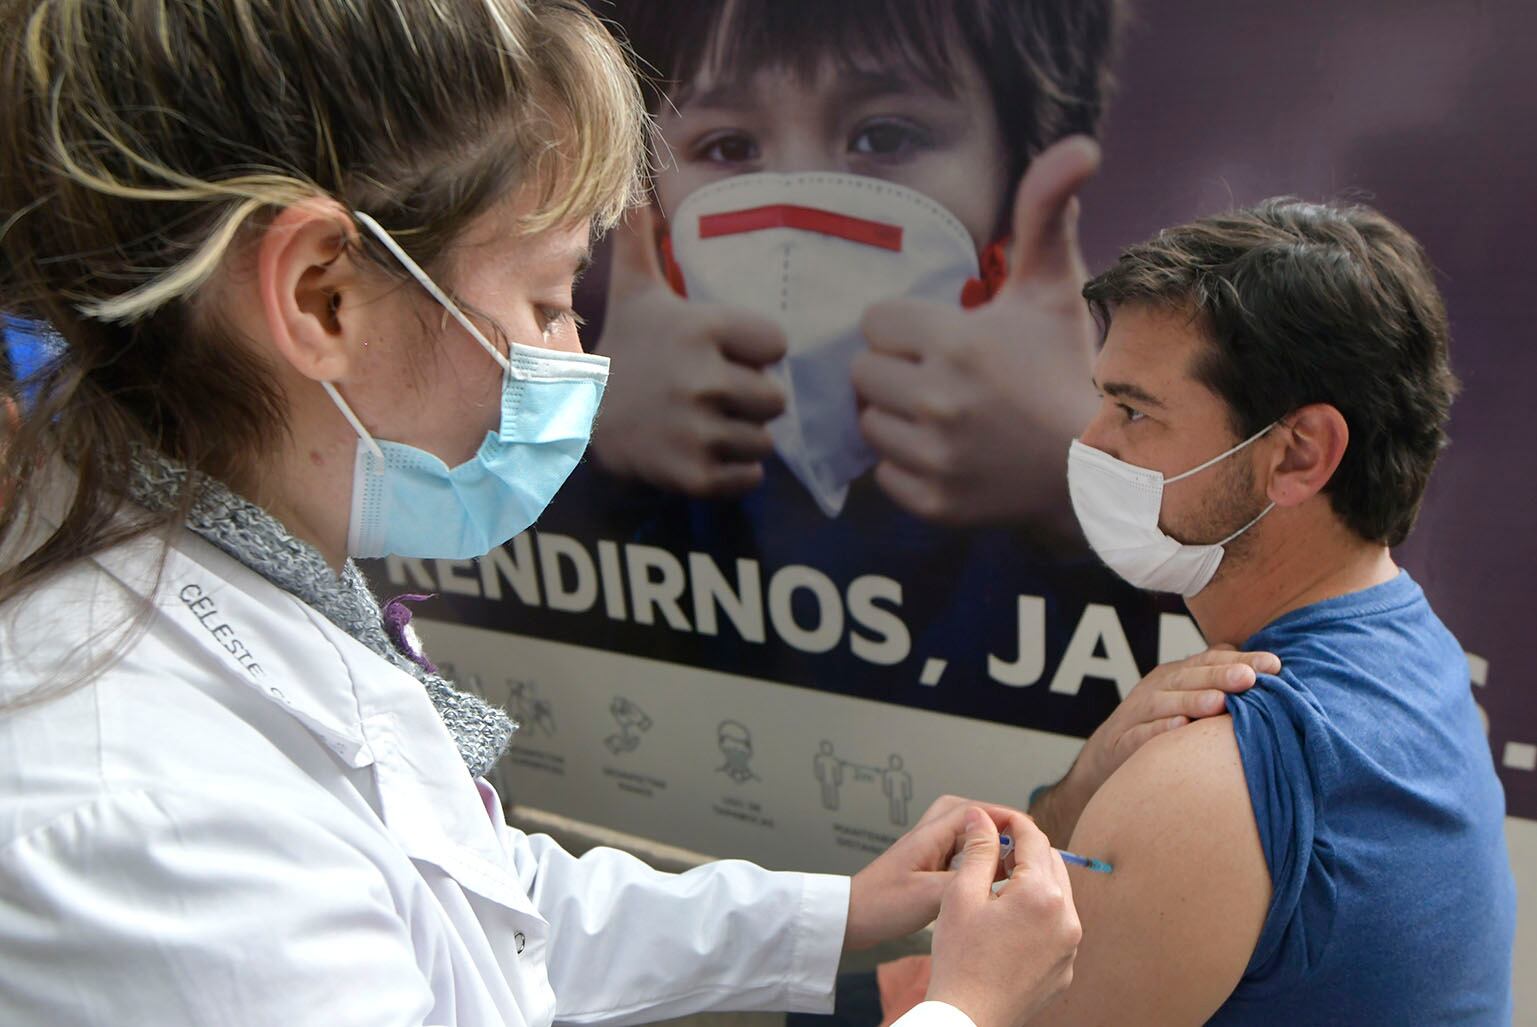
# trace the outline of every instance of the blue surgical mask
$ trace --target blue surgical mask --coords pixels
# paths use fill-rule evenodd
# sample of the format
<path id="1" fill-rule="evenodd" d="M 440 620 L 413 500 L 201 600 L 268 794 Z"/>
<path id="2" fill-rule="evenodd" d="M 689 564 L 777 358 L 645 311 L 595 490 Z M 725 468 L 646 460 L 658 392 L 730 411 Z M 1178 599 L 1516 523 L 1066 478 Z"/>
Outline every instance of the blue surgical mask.
<path id="1" fill-rule="evenodd" d="M 528 528 L 545 508 L 584 454 L 607 380 L 609 363 L 607 357 L 513 344 L 505 357 L 374 219 L 358 211 L 357 218 L 504 370 L 500 423 L 470 460 L 451 468 L 435 455 L 414 446 L 372 438 L 331 382 L 321 383 L 358 435 L 347 552 L 354 557 L 400 556 L 421 558 L 464 559 L 482 556 Z"/>

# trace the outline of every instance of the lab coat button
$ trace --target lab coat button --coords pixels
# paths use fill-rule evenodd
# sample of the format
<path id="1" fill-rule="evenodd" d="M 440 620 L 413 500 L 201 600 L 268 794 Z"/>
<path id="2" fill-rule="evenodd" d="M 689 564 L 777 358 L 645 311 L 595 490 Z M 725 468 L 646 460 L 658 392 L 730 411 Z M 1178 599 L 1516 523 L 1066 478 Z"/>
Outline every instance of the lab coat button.
<path id="1" fill-rule="evenodd" d="M 518 954 L 522 954 L 525 948 L 526 938 L 524 932 L 516 932 L 514 936 L 515 944 L 515 949 Z"/>

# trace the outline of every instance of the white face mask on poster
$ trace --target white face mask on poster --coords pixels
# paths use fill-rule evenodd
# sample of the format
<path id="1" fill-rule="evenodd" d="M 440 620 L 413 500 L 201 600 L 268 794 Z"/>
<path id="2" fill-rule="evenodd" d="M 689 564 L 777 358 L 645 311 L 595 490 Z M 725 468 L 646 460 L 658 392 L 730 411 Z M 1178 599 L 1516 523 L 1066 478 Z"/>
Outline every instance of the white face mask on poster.
<path id="1" fill-rule="evenodd" d="M 1164 533 L 1159 526 L 1164 486 L 1204 471 L 1252 444 L 1280 422 L 1273 422 L 1262 430 L 1195 468 L 1166 479 L 1161 472 L 1132 465 L 1075 440 L 1070 445 L 1068 466 L 1069 488 L 1074 511 L 1091 549 L 1111 570 L 1136 587 L 1152 591 L 1176 593 L 1188 599 L 1209 585 L 1225 554 L 1225 548 L 1275 508 L 1272 501 L 1257 516 L 1218 543 L 1185 544 Z"/>
<path id="2" fill-rule="evenodd" d="M 858 325 L 866 309 L 875 302 L 896 297 L 924 298 L 958 305 L 967 282 L 980 274 L 975 244 L 964 226 L 940 204 L 913 190 L 864 176 L 817 172 L 791 174 L 759 173 L 736 176 L 694 191 L 679 206 L 669 222 L 672 252 L 690 300 L 731 304 L 779 322 L 788 337 L 788 356 L 771 370 L 786 388 L 786 411 L 767 426 L 780 456 L 829 518 L 841 513 L 851 482 L 874 466 L 875 456 L 860 434 L 850 368 L 855 355 L 867 345 Z"/>

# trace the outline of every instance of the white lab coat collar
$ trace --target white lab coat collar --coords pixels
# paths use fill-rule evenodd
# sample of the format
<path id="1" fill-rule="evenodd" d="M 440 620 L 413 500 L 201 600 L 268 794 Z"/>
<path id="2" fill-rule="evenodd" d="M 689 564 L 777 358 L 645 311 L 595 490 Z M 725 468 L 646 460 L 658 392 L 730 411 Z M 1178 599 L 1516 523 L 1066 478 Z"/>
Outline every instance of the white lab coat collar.
<path id="1" fill-rule="evenodd" d="M 223 676 L 247 685 L 303 723 L 354 769 L 375 761 L 361 722 L 354 684 L 355 672 L 325 633 L 326 619 L 313 609 L 191 533 L 178 530 L 167 546 L 157 537 L 143 537 L 93 557 L 91 561 L 140 599 L 149 599 L 157 614 L 186 640 L 207 653 Z M 375 655 L 382 669 L 400 673 Z"/>
<path id="2" fill-rule="evenodd" d="M 451 737 L 420 682 L 376 654 L 310 606 L 191 533 L 180 530 L 166 549 L 161 567 L 159 541 L 148 537 L 93 558 L 96 564 L 138 596 L 152 596 L 156 613 L 207 654 L 227 678 L 241 682 L 287 712 L 322 740 L 352 770 L 373 766 L 381 816 L 412 858 L 434 864 L 474 892 L 544 923 L 506 863 L 503 846 Z"/>

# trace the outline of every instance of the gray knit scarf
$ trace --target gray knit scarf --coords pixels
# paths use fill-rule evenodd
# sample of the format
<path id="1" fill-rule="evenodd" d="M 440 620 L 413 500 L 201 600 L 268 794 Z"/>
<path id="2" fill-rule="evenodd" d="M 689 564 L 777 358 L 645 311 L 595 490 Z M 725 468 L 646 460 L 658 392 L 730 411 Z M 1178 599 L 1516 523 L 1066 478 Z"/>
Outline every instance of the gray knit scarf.
<path id="1" fill-rule="evenodd" d="M 197 493 L 186 527 L 225 553 L 322 613 L 333 623 L 393 665 L 420 680 L 453 738 L 472 776 L 484 775 L 504 753 L 517 726 L 504 711 L 450 685 L 421 655 L 402 652 L 385 628 L 381 609 L 354 563 L 348 560 L 339 578 L 315 548 L 291 535 L 275 518 L 214 480 L 199 475 Z M 140 449 L 136 455 L 128 493 L 134 502 L 154 512 L 168 513 L 190 478 L 186 468 L 159 454 Z"/>

